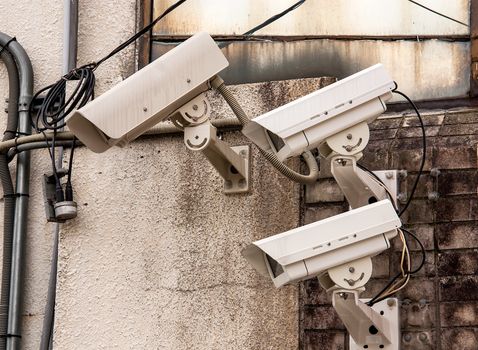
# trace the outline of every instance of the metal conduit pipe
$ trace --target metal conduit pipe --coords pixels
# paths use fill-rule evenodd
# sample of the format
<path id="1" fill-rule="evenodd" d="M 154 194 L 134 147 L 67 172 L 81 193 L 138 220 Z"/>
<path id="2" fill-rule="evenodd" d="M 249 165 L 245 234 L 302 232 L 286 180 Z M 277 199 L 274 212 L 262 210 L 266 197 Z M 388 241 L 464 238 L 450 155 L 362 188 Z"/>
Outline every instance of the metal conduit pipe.
<path id="1" fill-rule="evenodd" d="M 47 148 L 51 148 L 51 143 L 46 141 L 37 141 L 39 142 L 34 142 L 23 144 L 9 150 L 7 156 L 8 162 L 11 162 L 17 154 L 25 151 L 41 149 Z M 56 147 L 64 147 L 71 148 L 73 141 L 56 141 Z M 75 146 L 83 145 L 79 140 L 75 141 Z"/>
<path id="2" fill-rule="evenodd" d="M 15 207 L 14 187 L 8 165 L 8 161 L 6 152 L 0 152 L 0 180 L 3 188 L 4 204 L 3 237 L 2 272 L 0 298 L 0 335 L 3 335 L 0 339 L 0 349 L 6 349 L 6 337 L 8 325 L 8 309 L 10 286 L 11 256 L 12 252 L 13 230 Z M 5 132 L 2 140 L 5 141 L 15 137 L 18 123 L 18 109 L 19 79 L 17 67 L 15 62 L 8 50 L 4 48 L 0 57 L 6 66 L 9 80 L 9 84 L 8 117 Z"/>
<path id="3" fill-rule="evenodd" d="M 8 320 L 6 349 L 11 350 L 15 350 L 20 348 L 21 338 L 21 323 L 23 279 L 24 241 L 26 233 L 29 195 L 30 159 L 30 152 L 26 151 L 18 155 L 16 173 L 16 183 L 15 194 L 16 194 L 12 250 L 12 261 L 11 265 Z M 18 129 L 19 133 L 29 135 L 31 132 L 31 128 L 29 116 L 29 106 L 31 101 L 33 89 L 33 69 L 29 58 L 22 46 L 16 41 L 12 41 L 12 37 L 0 32 L 0 46 L 4 46 L 9 43 L 8 48 L 16 63 L 19 74 L 19 99 L 18 104 L 19 108 Z"/>
<path id="4" fill-rule="evenodd" d="M 306 184 L 316 182 L 319 176 L 319 170 L 317 162 L 313 154 L 309 151 L 304 152 L 302 155 L 309 169 L 309 175 L 304 175 L 296 172 L 288 167 L 278 159 L 274 153 L 265 151 L 259 148 L 260 153 L 282 174 L 295 182 Z M 217 77 L 211 81 L 211 85 L 217 90 L 218 90 L 229 105 L 240 122 L 244 126 L 248 124 L 250 120 L 238 102 L 219 76 L 215 76 Z"/>
<path id="5" fill-rule="evenodd" d="M 35 134 L 21 137 L 3 142 L 0 142 L 0 152 L 8 151 L 9 149 L 20 148 L 20 146 L 32 143 L 45 142 L 45 139 L 49 141 L 53 139 L 53 134 L 50 132 L 46 132 L 45 135 L 41 134 Z M 145 132 L 145 135 L 153 135 L 170 134 L 181 133 L 184 131 L 170 123 L 160 123 Z M 230 118 L 226 119 L 211 120 L 212 125 L 219 129 L 239 129 L 242 125 L 235 119 Z M 57 141 L 64 141 L 73 140 L 74 134 L 68 131 L 61 132 L 58 132 L 55 137 Z M 77 140 L 79 146 L 82 143 Z M 46 147 L 37 147 L 41 149 Z"/>
<path id="6" fill-rule="evenodd" d="M 57 278 L 58 256 L 59 235 L 60 227 L 60 223 L 54 223 L 53 228 L 53 240 L 51 264 L 44 318 L 42 328 L 42 333 L 40 345 L 40 350 L 47 350 L 52 348 L 54 325 L 56 290 Z M 62 66 L 63 74 L 67 74 L 68 72 L 76 67 L 77 56 L 78 24 L 78 0 L 64 0 L 64 17 L 63 40 L 63 61 Z M 61 143 L 55 142 L 59 146 L 58 158 L 56 162 L 56 169 L 62 168 L 62 163 L 64 151 Z"/>
<path id="7" fill-rule="evenodd" d="M 20 145 L 26 144 L 34 142 L 45 141 L 45 139 L 49 140 L 53 140 L 53 133 L 46 133 L 44 134 L 35 134 L 27 136 L 20 137 L 16 139 L 3 142 L 0 143 L 0 152 L 14 148 Z M 56 134 L 56 140 L 73 140 L 74 135 L 70 132 L 61 132 Z"/>

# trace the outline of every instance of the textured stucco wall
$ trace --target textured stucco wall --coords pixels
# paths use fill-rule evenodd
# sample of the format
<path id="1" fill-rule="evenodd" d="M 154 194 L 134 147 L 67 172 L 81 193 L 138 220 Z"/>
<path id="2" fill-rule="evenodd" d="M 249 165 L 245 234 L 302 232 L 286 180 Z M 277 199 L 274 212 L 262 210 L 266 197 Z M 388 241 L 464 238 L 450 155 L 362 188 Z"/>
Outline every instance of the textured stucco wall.
<path id="1" fill-rule="evenodd" d="M 299 222 L 299 187 L 280 175 L 253 149 L 252 167 L 253 171 L 252 190 L 249 194 L 225 196 L 222 192 L 222 179 L 201 154 L 188 151 L 184 146 L 182 134 L 144 137 L 123 149 L 114 148 L 99 156 L 81 147 L 75 166 L 76 197 L 80 206 L 79 217 L 62 229 L 57 320 L 55 343 L 58 349 L 136 348 L 149 349 L 296 349 L 298 345 L 298 294 L 296 285 L 278 290 L 254 271 L 239 253 L 251 241 L 296 227 Z M 255 84 L 231 87 L 248 114 L 256 115 L 316 89 L 331 79 L 307 79 L 309 80 Z M 210 94 L 214 118 L 232 118 L 232 113 L 218 94 Z M 232 145 L 248 144 L 247 140 L 238 132 L 224 132 L 224 140 Z M 297 160 L 289 165 L 297 168 Z"/>
<path id="2" fill-rule="evenodd" d="M 24 47 L 32 62 L 35 80 L 35 90 L 53 82 L 61 76 L 63 17 L 63 1 L 43 0 L 24 1 L 4 0 L 0 2 L 0 31 L 17 38 L 18 42 Z M 25 284 L 24 293 L 25 297 L 22 340 L 24 349 L 37 349 L 40 341 L 41 330 L 51 257 L 52 225 L 46 222 L 43 210 L 40 176 L 49 170 L 49 158 L 46 151 L 34 151 L 32 160 L 30 208 L 26 246 Z M 105 1 L 81 0 L 79 6 L 80 14 L 78 59 L 80 64 L 99 58 L 134 32 L 136 23 L 136 1 L 122 0 L 113 2 Z M 121 55 L 114 58 L 97 71 L 97 92 L 100 93 L 129 74 L 134 68 L 134 47 L 130 47 Z M 3 129 L 7 117 L 3 110 L 3 101 L 8 95 L 7 76 L 5 67 L 0 62 L 0 125 Z M 0 210 L 3 218 L 3 202 L 0 200 Z"/>
<path id="3" fill-rule="evenodd" d="M 77 219 L 62 227 L 55 338 L 55 348 L 62 349 L 293 349 L 298 345 L 298 324 L 297 287 L 289 287 L 277 290 L 254 272 L 240 255 L 240 249 L 253 240 L 298 226 L 300 188 L 279 175 L 253 150 L 253 191 L 248 195 L 223 196 L 221 179 L 201 154 L 187 152 L 180 135 L 147 136 L 123 149 L 112 149 L 107 154 L 96 155 L 81 147 L 75 158 L 74 183 L 79 212 Z M 61 73 L 62 41 L 62 1 L 44 1 L 18 2 L 8 0 L 0 2 L 0 30 L 16 37 L 31 57 L 35 74 L 35 90 L 58 79 Z M 51 256 L 52 226 L 45 221 L 40 178 L 50 167 L 47 151 L 33 151 L 29 221 L 26 251 L 23 349 L 35 349 L 39 344 Z M 80 1 L 78 64 L 82 64 L 99 58 L 130 35 L 135 29 L 136 2 L 124 0 L 110 2 Z M 297 97 L 320 85 L 319 79 L 299 82 L 267 83 L 233 88 L 251 115 L 256 115 Z M 97 95 L 101 93 L 134 71 L 135 55 L 132 47 L 97 70 Z M 216 117 L 232 116 L 224 103 L 213 94 L 211 98 Z M 5 68 L 0 64 L 0 97 L 2 101 L 8 94 Z M 239 132 L 225 132 L 224 139 L 234 145 L 247 143 Z M 0 127 L 7 116 L 1 112 Z"/>

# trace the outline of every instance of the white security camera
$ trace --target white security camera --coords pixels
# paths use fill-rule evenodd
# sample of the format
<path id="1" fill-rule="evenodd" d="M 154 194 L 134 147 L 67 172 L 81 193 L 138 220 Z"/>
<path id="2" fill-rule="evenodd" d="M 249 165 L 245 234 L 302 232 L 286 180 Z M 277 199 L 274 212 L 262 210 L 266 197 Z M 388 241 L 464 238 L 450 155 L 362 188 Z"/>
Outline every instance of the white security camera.
<path id="1" fill-rule="evenodd" d="M 299 155 L 305 151 L 315 149 L 329 137 L 364 122 L 370 123 L 386 110 L 385 102 L 391 98 L 395 84 L 381 63 L 371 67 L 271 111 L 252 120 L 242 131 L 248 138 L 265 151 L 275 152 L 280 160 Z"/>
<path id="2" fill-rule="evenodd" d="M 383 200 L 282 233 L 257 241 L 242 250 L 242 254 L 260 274 L 271 277 L 275 286 L 280 287 L 286 284 L 315 277 L 330 269 L 364 257 L 372 257 L 389 248 L 389 240 L 397 234 L 397 229 L 401 227 L 401 222 L 393 206 L 389 200 Z"/>
<path id="3" fill-rule="evenodd" d="M 120 83 L 105 93 L 76 111 L 67 120 L 67 126 L 81 142 L 94 152 L 100 153 L 105 151 L 114 145 L 123 146 L 134 139 L 159 122 L 168 118 L 172 113 L 197 96 L 210 88 L 209 83 L 219 72 L 228 66 L 228 61 L 212 38 L 206 33 L 202 32 L 195 35 Z"/>

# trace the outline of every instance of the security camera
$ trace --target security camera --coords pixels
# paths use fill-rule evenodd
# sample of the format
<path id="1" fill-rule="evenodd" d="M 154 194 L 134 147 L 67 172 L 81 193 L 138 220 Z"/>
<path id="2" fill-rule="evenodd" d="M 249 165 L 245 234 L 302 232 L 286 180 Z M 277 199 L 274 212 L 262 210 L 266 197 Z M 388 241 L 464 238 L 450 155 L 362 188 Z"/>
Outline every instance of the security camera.
<path id="1" fill-rule="evenodd" d="M 242 132 L 259 147 L 266 151 L 273 151 L 280 160 L 299 155 L 305 151 L 315 149 L 329 137 L 364 122 L 370 123 L 386 110 L 385 102 L 391 98 L 395 84 L 381 63 L 353 75 L 255 118 L 243 128 Z"/>
<path id="2" fill-rule="evenodd" d="M 401 222 L 393 206 L 389 200 L 384 200 L 368 205 L 285 232 L 255 242 L 244 249 L 242 254 L 260 274 L 271 278 L 276 287 L 280 287 L 286 284 L 315 277 L 330 269 L 364 257 L 372 257 L 387 249 L 390 245 L 389 240 L 397 234 L 397 229 L 401 227 Z"/>
<path id="3" fill-rule="evenodd" d="M 123 146 L 134 139 L 159 122 L 168 118 L 172 113 L 197 96 L 210 88 L 209 83 L 219 72 L 228 66 L 228 61 L 212 38 L 206 33 L 202 32 L 195 35 L 134 74 L 83 107 L 75 111 L 67 120 L 67 126 L 81 142 L 94 152 L 100 153 L 105 151 L 114 145 Z"/>

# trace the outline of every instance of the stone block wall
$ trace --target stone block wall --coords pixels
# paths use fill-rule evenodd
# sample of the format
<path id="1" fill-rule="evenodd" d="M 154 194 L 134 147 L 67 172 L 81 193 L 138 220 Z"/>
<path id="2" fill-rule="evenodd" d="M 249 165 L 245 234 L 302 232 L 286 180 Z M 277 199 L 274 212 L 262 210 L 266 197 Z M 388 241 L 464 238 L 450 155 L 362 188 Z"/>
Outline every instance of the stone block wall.
<path id="1" fill-rule="evenodd" d="M 456 110 L 424 113 L 428 147 L 425 168 L 413 201 L 402 218 L 406 226 L 417 234 L 426 248 L 426 263 L 419 273 L 412 277 L 407 287 L 399 293 L 402 331 L 402 349 L 478 350 L 478 199 L 477 194 L 478 172 L 477 168 L 478 112 L 470 110 Z M 372 170 L 407 169 L 406 185 L 409 192 L 416 177 L 422 152 L 421 131 L 416 117 L 411 114 L 388 116 L 371 124 L 371 140 L 360 163 Z M 319 285 L 317 278 L 303 282 L 300 288 L 300 349 L 348 349 L 348 338 L 343 324 L 332 307 L 330 297 Z M 347 205 L 339 188 L 331 178 L 325 178 L 313 186 L 306 188 L 302 202 L 302 224 L 307 224 L 347 210 Z M 374 275 L 362 297 L 372 297 L 398 272 L 401 246 L 398 239 L 394 239 L 392 248 L 374 258 Z M 416 262 L 420 259 L 420 248 L 412 241 L 411 250 Z"/>

